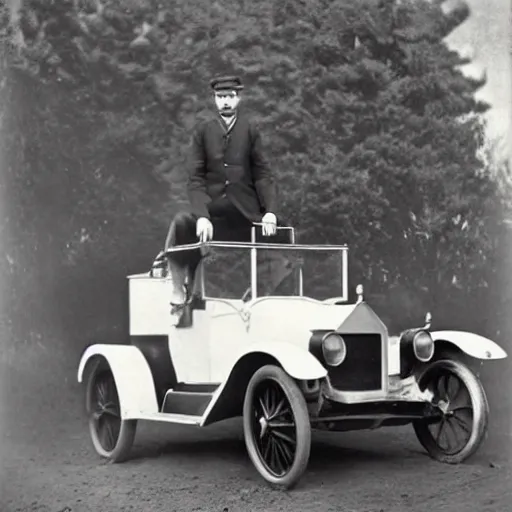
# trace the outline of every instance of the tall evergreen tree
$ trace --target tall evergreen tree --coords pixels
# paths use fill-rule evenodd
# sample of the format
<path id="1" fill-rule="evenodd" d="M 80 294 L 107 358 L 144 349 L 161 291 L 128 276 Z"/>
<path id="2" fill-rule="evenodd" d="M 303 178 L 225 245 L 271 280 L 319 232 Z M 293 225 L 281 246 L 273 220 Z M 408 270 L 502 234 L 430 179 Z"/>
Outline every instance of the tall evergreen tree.
<path id="1" fill-rule="evenodd" d="M 240 73 L 247 84 L 244 103 L 264 129 L 269 158 L 276 171 L 284 213 L 297 226 L 302 241 L 350 244 L 353 279 L 364 282 L 372 295 L 382 293 L 391 298 L 391 316 L 418 315 L 418 309 L 467 298 L 486 285 L 496 247 L 499 207 L 497 183 L 479 152 L 484 140 L 484 126 L 479 115 L 488 108 L 473 95 L 485 82 L 464 76 L 459 67 L 467 62 L 448 48 L 443 39 L 470 15 L 464 2 L 433 0 L 320 0 L 243 2 L 238 0 L 196 1 L 177 0 L 169 4 L 148 0 L 19 0 L 2 17 L 3 36 L 10 42 L 11 81 L 2 85 L 16 91 L 21 80 L 31 84 L 25 94 L 39 91 L 37 122 L 31 124 L 39 135 L 28 139 L 20 152 L 30 163 L 13 162 L 16 176 L 43 182 L 51 173 L 35 170 L 43 167 L 62 177 L 79 153 L 82 165 L 74 176 L 90 192 L 71 202 L 68 188 L 60 188 L 62 204 L 59 211 L 69 211 L 69 230 L 60 232 L 60 247 L 84 227 L 97 233 L 98 221 L 87 212 L 118 219 L 95 240 L 97 246 L 108 246 L 108 261 L 122 257 L 126 243 L 118 228 L 130 222 L 132 236 L 142 239 L 150 224 L 163 234 L 171 210 L 186 200 L 184 187 L 190 131 L 194 123 L 208 113 L 208 80 L 216 73 Z M 137 183 L 159 178 L 168 184 L 169 200 L 158 203 L 136 191 Z M 117 200 L 128 187 L 122 173 L 112 177 L 112 168 L 139 169 L 124 202 Z M 37 143 L 43 159 L 57 156 L 38 168 L 30 154 Z M 91 252 L 82 251 L 81 261 L 90 261 Z M 57 155 L 67 146 L 70 160 Z M 73 129 L 64 140 L 64 125 Z M 94 182 L 94 169 L 104 169 Z M 17 96 L 16 105 L 27 100 Z"/>

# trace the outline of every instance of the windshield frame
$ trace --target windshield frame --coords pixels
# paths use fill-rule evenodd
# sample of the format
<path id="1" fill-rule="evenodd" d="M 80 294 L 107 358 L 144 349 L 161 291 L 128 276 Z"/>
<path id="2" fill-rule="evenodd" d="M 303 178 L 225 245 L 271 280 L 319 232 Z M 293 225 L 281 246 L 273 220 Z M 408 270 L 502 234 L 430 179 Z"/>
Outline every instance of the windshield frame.
<path id="1" fill-rule="evenodd" d="M 291 243 L 265 243 L 256 241 L 256 226 L 261 226 L 261 223 L 254 223 L 251 229 L 251 242 L 217 241 L 199 242 L 191 244 L 187 244 L 179 245 L 166 249 L 165 253 L 170 254 L 176 252 L 189 251 L 208 247 L 231 248 L 246 248 L 251 250 L 251 278 L 250 280 L 251 300 L 258 299 L 257 287 L 258 283 L 257 264 L 257 258 L 258 250 L 268 250 L 277 249 L 281 250 L 326 251 L 341 252 L 342 268 L 342 296 L 336 297 L 337 301 L 344 302 L 348 302 L 348 244 L 339 245 L 297 244 L 295 241 L 295 231 L 293 227 L 281 226 L 276 229 L 291 230 Z M 204 272 L 201 270 L 201 294 L 203 299 L 214 299 L 217 297 L 208 297 L 205 293 L 205 281 Z M 300 265 L 299 270 L 299 291 L 298 296 L 303 298 L 303 279 L 302 268 Z"/>

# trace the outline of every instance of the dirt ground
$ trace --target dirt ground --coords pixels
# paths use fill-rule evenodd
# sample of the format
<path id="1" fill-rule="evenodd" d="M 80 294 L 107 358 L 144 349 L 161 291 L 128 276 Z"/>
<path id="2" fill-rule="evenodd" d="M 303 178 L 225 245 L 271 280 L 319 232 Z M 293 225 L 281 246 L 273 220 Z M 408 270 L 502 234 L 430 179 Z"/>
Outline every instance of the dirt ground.
<path id="1" fill-rule="evenodd" d="M 36 345 L 13 354 L 4 346 L 1 369 L 0 450 L 0 512 L 35 511 L 42 512 L 197 511 L 220 512 L 255 511 L 432 512 L 509 512 L 512 508 L 511 428 L 510 361 L 488 363 L 482 376 L 488 392 L 491 409 L 491 421 L 489 437 L 476 455 L 461 466 L 450 466 L 434 462 L 426 456 L 410 427 L 341 434 L 314 434 L 309 470 L 297 488 L 287 493 L 269 488 L 252 467 L 245 450 L 240 420 L 232 420 L 204 429 L 147 423 L 140 425 L 131 461 L 118 465 L 107 464 L 96 456 L 90 443 L 83 408 L 83 394 L 75 379 L 79 354 L 70 355 L 58 350 L 49 350 L 48 340 L 40 339 Z"/>

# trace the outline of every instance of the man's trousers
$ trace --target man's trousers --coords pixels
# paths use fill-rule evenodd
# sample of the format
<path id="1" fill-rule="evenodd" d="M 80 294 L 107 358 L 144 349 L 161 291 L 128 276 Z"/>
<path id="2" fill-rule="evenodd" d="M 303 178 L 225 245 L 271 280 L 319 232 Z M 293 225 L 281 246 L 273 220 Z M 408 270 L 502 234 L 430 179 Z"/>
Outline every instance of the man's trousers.
<path id="1" fill-rule="evenodd" d="M 212 284 L 214 296 L 229 298 L 239 298 L 238 293 L 250 286 L 250 248 L 210 248 L 207 255 L 203 248 L 168 253 L 169 259 L 187 279 L 189 292 L 197 293 L 197 277 L 199 264 L 206 257 L 207 262 L 215 257 L 217 261 L 207 268 L 208 282 Z M 263 294 L 275 293 L 277 287 L 291 272 L 288 255 L 289 251 L 276 249 L 258 249 L 258 295 Z M 239 212 L 234 209 L 217 214 L 212 211 L 210 220 L 213 226 L 213 241 L 222 242 L 251 242 L 251 230 L 254 225 Z M 193 244 L 199 241 L 196 232 L 197 215 L 183 210 L 176 215 L 170 225 L 165 245 L 165 249 L 180 245 Z M 270 243 L 291 244 L 291 230 L 279 229 L 274 236 L 263 236 L 261 226 L 256 226 L 256 242 Z M 213 295 L 206 290 L 208 296 Z"/>

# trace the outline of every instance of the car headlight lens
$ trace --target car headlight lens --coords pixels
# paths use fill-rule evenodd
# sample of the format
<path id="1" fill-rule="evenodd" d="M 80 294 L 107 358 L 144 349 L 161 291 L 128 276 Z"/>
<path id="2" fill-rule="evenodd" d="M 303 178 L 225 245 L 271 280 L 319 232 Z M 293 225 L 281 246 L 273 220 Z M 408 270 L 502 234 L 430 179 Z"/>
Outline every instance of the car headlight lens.
<path id="1" fill-rule="evenodd" d="M 325 361 L 329 366 L 338 366 L 345 360 L 347 352 L 346 348 L 346 344 L 341 336 L 335 333 L 329 333 L 323 338 L 322 345 L 322 350 Z"/>
<path id="2" fill-rule="evenodd" d="M 428 362 L 433 357 L 434 351 L 434 342 L 432 338 L 428 332 L 424 331 L 420 331 L 413 337 L 413 347 L 414 353 L 417 359 L 422 362 Z"/>

